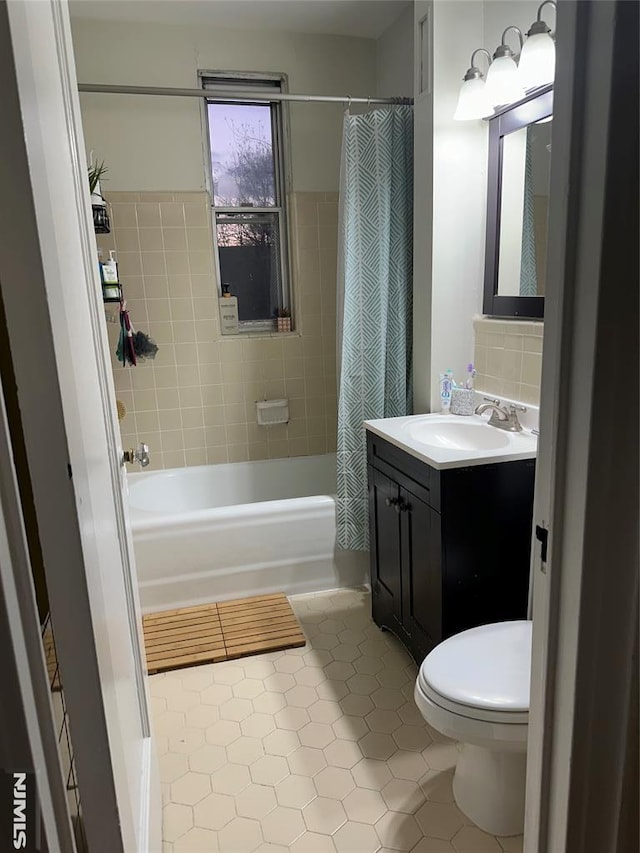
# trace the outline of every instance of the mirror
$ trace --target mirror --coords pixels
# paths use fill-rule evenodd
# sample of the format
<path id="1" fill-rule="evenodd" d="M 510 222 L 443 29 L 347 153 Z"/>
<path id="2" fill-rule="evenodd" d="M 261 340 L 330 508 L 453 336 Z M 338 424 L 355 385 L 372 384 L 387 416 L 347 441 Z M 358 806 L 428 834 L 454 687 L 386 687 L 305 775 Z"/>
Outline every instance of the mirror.
<path id="1" fill-rule="evenodd" d="M 545 87 L 517 103 L 501 110 L 490 119 L 488 185 L 487 232 L 485 275 L 484 313 L 492 316 L 530 318 L 542 318 L 544 305 L 553 97 L 552 87 Z"/>
<path id="2" fill-rule="evenodd" d="M 503 137 L 502 188 L 500 207 L 499 258 L 497 294 L 507 296 L 543 296 L 545 288 L 545 269 L 550 168 L 551 122 L 535 123 Z"/>

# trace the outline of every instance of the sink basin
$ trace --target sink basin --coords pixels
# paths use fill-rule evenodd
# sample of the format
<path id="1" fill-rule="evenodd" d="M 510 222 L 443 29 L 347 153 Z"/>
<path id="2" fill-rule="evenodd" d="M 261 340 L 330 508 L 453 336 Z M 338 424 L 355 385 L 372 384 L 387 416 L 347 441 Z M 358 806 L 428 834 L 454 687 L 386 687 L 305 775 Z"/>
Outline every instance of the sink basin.
<path id="1" fill-rule="evenodd" d="M 430 419 L 408 425 L 407 434 L 415 441 L 434 447 L 453 450 L 474 451 L 486 451 L 506 448 L 511 445 L 510 434 L 501 432 L 495 427 L 482 423 L 439 421 Z"/>
<path id="2" fill-rule="evenodd" d="M 522 432 L 510 432 L 489 425 L 486 418 L 476 415 L 465 417 L 442 413 L 434 413 L 367 420 L 365 424 L 367 431 L 398 447 L 438 470 L 465 466 L 482 465 L 490 463 L 536 459 L 537 440 L 526 425 Z"/>
<path id="3" fill-rule="evenodd" d="M 438 470 L 500 462 L 536 459 L 537 439 L 526 426 L 521 432 L 510 432 L 489 425 L 486 418 L 476 415 L 465 417 L 442 413 L 434 413 L 367 420 L 365 424 L 367 431 L 398 447 Z"/>

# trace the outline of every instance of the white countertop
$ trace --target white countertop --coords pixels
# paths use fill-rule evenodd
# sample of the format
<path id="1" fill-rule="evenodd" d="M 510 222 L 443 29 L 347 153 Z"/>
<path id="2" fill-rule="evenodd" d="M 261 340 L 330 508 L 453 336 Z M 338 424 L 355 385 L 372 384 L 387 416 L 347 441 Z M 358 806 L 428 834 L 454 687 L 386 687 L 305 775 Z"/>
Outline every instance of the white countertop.
<path id="1" fill-rule="evenodd" d="M 490 411 L 484 415 L 460 416 L 448 414 L 425 414 L 365 421 L 365 428 L 434 468 L 439 470 L 451 468 L 529 459 L 535 459 L 537 451 L 537 437 L 528 429 L 514 433 L 488 425 Z M 481 448 L 472 445 L 476 443 L 489 445 Z M 423 440 L 419 440 L 421 429 L 423 433 Z"/>

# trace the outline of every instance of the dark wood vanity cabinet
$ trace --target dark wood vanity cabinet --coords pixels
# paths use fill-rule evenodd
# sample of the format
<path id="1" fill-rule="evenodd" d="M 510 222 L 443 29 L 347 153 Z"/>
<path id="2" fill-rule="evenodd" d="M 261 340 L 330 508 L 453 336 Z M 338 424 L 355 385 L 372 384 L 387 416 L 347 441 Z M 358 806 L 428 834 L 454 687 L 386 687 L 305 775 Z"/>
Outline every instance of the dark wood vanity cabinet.
<path id="1" fill-rule="evenodd" d="M 514 461 L 440 470 L 435 469 L 374 434 L 367 432 L 372 606 L 374 623 L 393 632 L 402 640 L 418 663 L 441 640 L 467 628 L 495 621 L 526 618 L 535 468 L 535 460 Z"/>

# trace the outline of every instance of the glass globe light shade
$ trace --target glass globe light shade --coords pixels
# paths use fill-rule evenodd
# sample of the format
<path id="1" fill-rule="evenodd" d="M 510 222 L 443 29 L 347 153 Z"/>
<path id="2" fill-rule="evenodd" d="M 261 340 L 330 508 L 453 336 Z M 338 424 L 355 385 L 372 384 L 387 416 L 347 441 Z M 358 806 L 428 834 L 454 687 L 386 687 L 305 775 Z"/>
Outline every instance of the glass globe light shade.
<path id="1" fill-rule="evenodd" d="M 486 95 L 485 82 L 482 77 L 476 77 L 464 81 L 460 90 L 457 107 L 454 116 L 454 120 L 468 120 L 481 119 L 489 116 L 493 114 L 494 110 Z"/>
<path id="2" fill-rule="evenodd" d="M 555 73 L 555 44 L 549 33 L 538 32 L 527 37 L 522 49 L 519 66 L 520 83 L 527 91 L 553 82 Z"/>
<path id="3" fill-rule="evenodd" d="M 512 56 L 505 55 L 494 59 L 489 68 L 486 79 L 485 90 L 486 97 L 493 106 L 497 106 L 512 103 L 521 99 L 525 94 L 516 63 Z"/>

